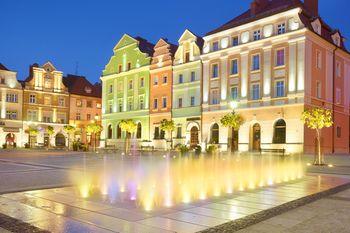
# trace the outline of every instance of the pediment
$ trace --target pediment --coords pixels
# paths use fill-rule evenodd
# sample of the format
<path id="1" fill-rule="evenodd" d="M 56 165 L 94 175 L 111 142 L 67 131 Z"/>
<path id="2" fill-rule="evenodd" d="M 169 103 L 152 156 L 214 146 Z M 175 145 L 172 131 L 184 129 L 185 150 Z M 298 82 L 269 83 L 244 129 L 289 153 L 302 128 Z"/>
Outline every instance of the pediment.
<path id="1" fill-rule="evenodd" d="M 186 29 L 178 41 L 179 43 L 180 44 L 185 41 L 191 40 L 196 41 L 197 37 L 197 36 L 187 29 Z"/>
<path id="2" fill-rule="evenodd" d="M 113 50 L 117 50 L 118 49 L 126 46 L 131 44 L 138 43 L 138 41 L 129 35 L 128 34 L 124 34 L 117 44 L 116 45 Z"/>

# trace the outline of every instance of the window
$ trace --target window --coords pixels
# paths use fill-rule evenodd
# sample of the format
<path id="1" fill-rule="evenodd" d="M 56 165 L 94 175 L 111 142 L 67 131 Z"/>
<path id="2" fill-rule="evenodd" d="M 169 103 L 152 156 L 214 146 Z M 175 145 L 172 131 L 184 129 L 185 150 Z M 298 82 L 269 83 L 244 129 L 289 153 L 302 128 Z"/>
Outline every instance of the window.
<path id="1" fill-rule="evenodd" d="M 179 98 L 178 101 L 178 108 L 182 108 L 183 104 L 182 98 Z"/>
<path id="2" fill-rule="evenodd" d="M 32 94 L 31 94 L 29 98 L 29 103 L 36 103 L 36 96 Z"/>
<path id="3" fill-rule="evenodd" d="M 284 81 L 277 81 L 276 84 L 276 97 L 283 97 L 285 96 L 284 92 L 285 93 Z"/>
<path id="4" fill-rule="evenodd" d="M 153 104 L 153 108 L 156 109 L 158 108 L 158 99 L 154 99 Z"/>
<path id="5" fill-rule="evenodd" d="M 183 76 L 181 73 L 178 78 L 179 85 L 180 84 L 184 83 L 183 82 Z"/>
<path id="6" fill-rule="evenodd" d="M 239 41 L 238 36 L 234 36 L 236 37 L 232 37 L 232 46 L 238 46 L 239 45 Z"/>
<path id="7" fill-rule="evenodd" d="M 1 76 L 0 80 L 0 84 L 5 84 L 5 78 L 2 78 Z"/>
<path id="8" fill-rule="evenodd" d="M 219 76 L 219 68 L 218 64 L 213 64 L 212 67 L 212 78 L 218 78 Z"/>
<path id="9" fill-rule="evenodd" d="M 167 76 L 164 76 L 163 79 L 163 84 L 167 84 Z"/>
<path id="10" fill-rule="evenodd" d="M 160 131 L 159 127 L 155 127 L 154 134 L 154 139 L 159 139 L 160 135 L 159 137 Z"/>
<path id="11" fill-rule="evenodd" d="M 190 54 L 191 53 L 187 52 L 185 54 L 185 63 L 188 63 L 190 60 Z"/>
<path id="12" fill-rule="evenodd" d="M 167 106 L 167 97 L 162 97 L 162 108 L 166 108 Z"/>
<path id="13" fill-rule="evenodd" d="M 182 138 L 182 127 L 177 127 L 177 131 L 176 138 L 179 138 L 177 139 Z"/>
<path id="14" fill-rule="evenodd" d="M 284 66 L 285 64 L 285 51 L 284 49 L 280 49 L 276 51 L 276 64 L 277 68 L 279 66 Z"/>
<path id="15" fill-rule="evenodd" d="M 216 88 L 216 90 L 212 90 L 211 93 L 211 104 L 215 105 L 219 104 L 219 92 Z"/>
<path id="16" fill-rule="evenodd" d="M 218 51 L 219 49 L 219 42 L 217 41 L 212 43 L 214 44 L 212 45 L 213 47 L 213 51 Z"/>
<path id="17" fill-rule="evenodd" d="M 320 69 L 322 68 L 322 55 L 321 51 L 317 50 L 316 51 L 316 67 Z"/>
<path id="18" fill-rule="evenodd" d="M 119 73 L 123 72 L 122 71 L 122 65 L 119 65 L 118 70 Z"/>
<path id="19" fill-rule="evenodd" d="M 112 93 L 113 91 L 113 87 L 112 83 L 109 87 L 109 93 Z"/>
<path id="20" fill-rule="evenodd" d="M 117 127 L 117 139 L 121 139 L 122 135 L 122 130 L 120 126 L 120 124 L 118 124 Z"/>
<path id="21" fill-rule="evenodd" d="M 196 79 L 196 74 L 193 70 L 191 73 L 191 80 L 190 78 L 191 82 L 194 82 Z"/>
<path id="22" fill-rule="evenodd" d="M 59 101 L 58 102 L 59 106 L 64 107 L 65 105 L 65 99 L 63 98 L 59 98 Z"/>
<path id="23" fill-rule="evenodd" d="M 336 88 L 336 104 L 341 104 L 341 96 L 342 98 L 341 93 L 341 89 L 340 88 Z"/>
<path id="24" fill-rule="evenodd" d="M 144 78 L 142 78 L 144 77 L 140 78 L 140 87 L 143 88 L 144 86 Z"/>
<path id="25" fill-rule="evenodd" d="M 6 111 L 6 119 L 15 120 L 17 119 L 17 111 Z"/>
<path id="26" fill-rule="evenodd" d="M 260 55 L 258 54 L 254 55 L 253 54 L 252 63 L 252 71 L 256 71 L 260 70 Z"/>
<path id="27" fill-rule="evenodd" d="M 127 67 L 127 71 L 130 71 L 131 69 L 131 64 L 132 63 L 128 62 Z"/>
<path id="28" fill-rule="evenodd" d="M 143 96 L 140 96 L 139 99 L 139 106 L 140 110 L 143 110 L 144 108 L 144 100 Z"/>
<path id="29" fill-rule="evenodd" d="M 134 99 L 130 98 L 128 100 L 128 110 L 131 111 L 133 110 L 133 100 Z"/>
<path id="30" fill-rule="evenodd" d="M 37 121 L 37 111 L 31 110 L 30 110 L 26 113 L 28 113 L 28 117 L 27 115 L 28 121 Z"/>
<path id="31" fill-rule="evenodd" d="M 123 89 L 123 83 L 121 80 L 118 84 L 118 91 L 122 91 Z"/>
<path id="32" fill-rule="evenodd" d="M 101 103 L 97 103 L 96 106 L 96 108 L 101 109 L 102 106 Z"/>
<path id="33" fill-rule="evenodd" d="M 80 113 L 76 113 L 76 120 L 81 120 L 81 114 Z"/>
<path id="34" fill-rule="evenodd" d="M 133 81 L 131 80 L 129 80 L 128 87 L 129 89 L 133 89 Z"/>
<path id="35" fill-rule="evenodd" d="M 231 96 L 232 100 L 237 100 L 238 98 L 238 87 L 236 86 L 232 87 L 231 88 Z"/>
<path id="36" fill-rule="evenodd" d="M 341 127 L 338 126 L 336 130 L 337 134 L 337 138 L 341 138 Z"/>
<path id="37" fill-rule="evenodd" d="M 218 144 L 219 142 L 219 125 L 216 123 L 212 125 L 210 133 L 210 144 Z"/>
<path id="38" fill-rule="evenodd" d="M 283 34 L 287 31 L 286 30 L 285 23 L 284 23 L 277 25 L 277 33 L 278 35 Z"/>
<path id="39" fill-rule="evenodd" d="M 260 99 L 260 85 L 258 84 L 253 84 L 252 87 L 252 98 L 253 100 L 257 100 Z"/>
<path id="40" fill-rule="evenodd" d="M 158 77 L 154 77 L 153 82 L 154 87 L 156 85 L 158 85 Z"/>
<path id="41" fill-rule="evenodd" d="M 142 133 L 142 126 L 140 122 L 137 124 L 136 138 L 139 139 L 141 139 Z"/>
<path id="42" fill-rule="evenodd" d="M 317 81 L 316 84 L 316 97 L 320 99 L 321 98 L 322 98 L 321 92 L 322 92 L 321 86 L 321 82 L 319 81 Z"/>
<path id="43" fill-rule="evenodd" d="M 190 105 L 193 106 L 195 105 L 195 97 L 193 96 L 191 96 L 190 101 Z"/>
<path id="44" fill-rule="evenodd" d="M 237 75 L 238 73 L 238 61 L 239 60 L 235 59 L 231 61 L 231 75 Z"/>
<path id="45" fill-rule="evenodd" d="M 261 39 L 261 31 L 259 30 L 257 30 L 253 32 L 253 40 L 256 41 Z"/>
<path id="46" fill-rule="evenodd" d="M 119 112 L 122 112 L 123 110 L 123 101 L 120 99 L 118 102 L 118 106 Z"/>
<path id="47" fill-rule="evenodd" d="M 18 98 L 17 94 L 6 94 L 6 102 L 17 103 L 18 102 Z"/>
<path id="48" fill-rule="evenodd" d="M 109 101 L 108 105 L 109 113 L 112 113 L 113 111 L 113 105 L 112 101 Z"/>
<path id="49" fill-rule="evenodd" d="M 50 116 L 43 116 L 42 122 L 51 123 L 52 121 Z"/>
<path id="50" fill-rule="evenodd" d="M 49 96 L 45 96 L 44 99 L 44 104 L 47 105 L 51 105 L 51 97 Z"/>
<path id="51" fill-rule="evenodd" d="M 108 139 L 112 139 L 112 127 L 110 124 L 108 127 L 107 133 L 107 137 Z"/>
<path id="52" fill-rule="evenodd" d="M 80 100 L 76 100 L 76 106 L 78 107 L 82 107 L 82 101 Z"/>
<path id="53" fill-rule="evenodd" d="M 164 130 L 160 130 L 160 139 L 165 139 L 165 131 Z"/>
<path id="54" fill-rule="evenodd" d="M 277 121 L 274 126 L 273 143 L 278 144 L 282 144 L 286 143 L 286 122 L 282 119 L 281 119 Z"/>
<path id="55" fill-rule="evenodd" d="M 91 114 L 87 114 L 87 120 L 91 120 Z"/>
<path id="56" fill-rule="evenodd" d="M 88 108 L 92 108 L 92 102 L 93 101 L 89 100 L 87 101 L 86 102 L 86 107 Z"/>
<path id="57" fill-rule="evenodd" d="M 341 77 L 341 63 L 338 61 L 336 61 L 336 75 L 337 77 Z"/>

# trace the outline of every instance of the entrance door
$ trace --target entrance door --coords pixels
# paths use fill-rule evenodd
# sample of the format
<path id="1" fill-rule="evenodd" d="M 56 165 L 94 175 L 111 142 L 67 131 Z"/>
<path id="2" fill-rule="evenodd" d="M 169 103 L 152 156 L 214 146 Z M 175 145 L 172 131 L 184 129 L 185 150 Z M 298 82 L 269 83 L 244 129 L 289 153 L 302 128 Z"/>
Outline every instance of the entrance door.
<path id="1" fill-rule="evenodd" d="M 256 150 L 260 150 L 261 142 L 261 128 L 259 124 L 257 122 L 255 125 L 254 123 L 253 130 L 253 147 L 252 149 L 256 151 Z"/>
<path id="2" fill-rule="evenodd" d="M 6 136 L 6 144 L 9 146 L 14 146 L 14 145 L 16 142 L 15 135 L 12 133 L 8 133 Z"/>
<path id="3" fill-rule="evenodd" d="M 195 126 L 193 126 L 190 131 L 190 142 L 191 146 L 195 146 L 199 144 L 198 136 L 199 132 L 198 134 L 199 131 L 197 127 Z"/>
<path id="4" fill-rule="evenodd" d="M 60 133 L 57 133 L 55 139 L 55 143 L 56 147 L 65 147 L 65 142 L 66 140 L 64 135 Z"/>
<path id="5" fill-rule="evenodd" d="M 234 130 L 232 127 L 232 131 L 231 146 L 231 152 L 239 151 L 238 150 L 238 143 L 239 139 L 238 134 L 239 136 L 238 131 L 239 130 Z"/>

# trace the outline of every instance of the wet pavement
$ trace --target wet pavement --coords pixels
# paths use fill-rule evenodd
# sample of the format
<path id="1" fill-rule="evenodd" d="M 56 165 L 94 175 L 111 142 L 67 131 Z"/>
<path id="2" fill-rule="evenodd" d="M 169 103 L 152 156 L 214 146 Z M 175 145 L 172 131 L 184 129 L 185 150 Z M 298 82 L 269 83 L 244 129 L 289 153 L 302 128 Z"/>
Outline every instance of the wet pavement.
<path id="1" fill-rule="evenodd" d="M 240 192 L 227 196 L 211 198 L 204 201 L 199 201 L 188 204 L 182 204 L 167 208 L 158 208 L 151 211 L 146 211 L 131 204 L 110 203 L 102 198 L 81 198 L 76 188 L 71 187 L 4 194 L 0 196 L 0 212 L 14 218 L 41 229 L 53 232 L 135 232 L 139 233 L 160 232 L 197 232 L 232 221 L 241 219 L 248 216 L 313 194 L 331 189 L 349 182 L 346 178 L 323 176 L 306 176 L 300 180 L 283 184 L 275 185 L 260 189 Z"/>

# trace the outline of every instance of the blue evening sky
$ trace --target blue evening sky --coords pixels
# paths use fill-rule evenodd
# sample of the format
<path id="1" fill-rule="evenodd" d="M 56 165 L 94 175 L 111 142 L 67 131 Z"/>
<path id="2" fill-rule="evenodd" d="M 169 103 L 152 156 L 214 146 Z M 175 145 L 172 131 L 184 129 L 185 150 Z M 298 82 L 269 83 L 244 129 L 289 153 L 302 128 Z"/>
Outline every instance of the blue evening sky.
<path id="1" fill-rule="evenodd" d="M 183 31 L 187 28 L 197 34 L 202 35 L 222 24 L 244 11 L 249 7 L 251 0 L 218 0 L 214 1 L 208 0 L 175 0 L 171 1 L 157 0 L 136 0 L 132 1 L 108 0 L 57 0 L 53 1 L 41 0 L 0 0 L 0 22 L 1 26 L 0 35 L 0 62 L 9 68 L 18 72 L 18 80 L 27 78 L 29 65 L 36 62 L 42 64 L 48 60 L 52 61 L 56 68 L 64 72 L 74 74 L 78 63 L 78 74 L 83 75 L 93 82 L 98 80 L 103 69 L 112 54 L 113 47 L 124 33 L 132 35 L 139 35 L 154 43 L 161 37 L 167 38 L 175 44 Z M 350 0 L 320 0 L 320 14 L 332 27 L 340 29 L 345 37 L 350 39 Z M 346 44 L 350 47 L 349 40 Z"/>

